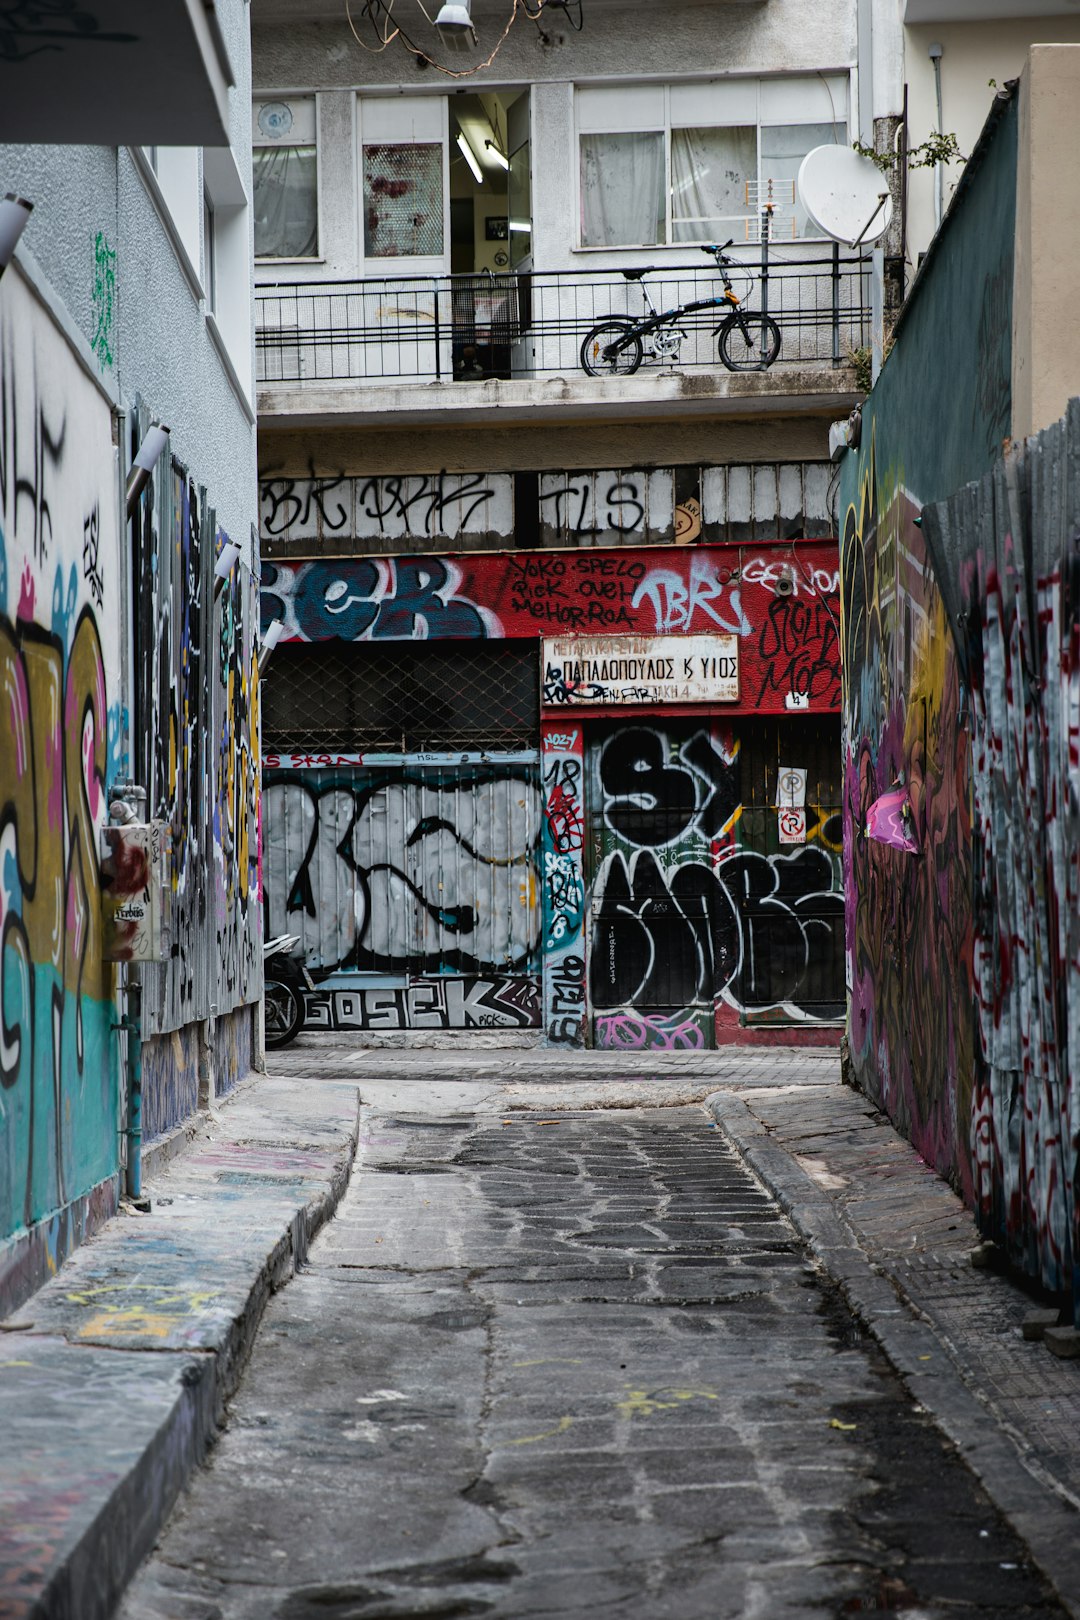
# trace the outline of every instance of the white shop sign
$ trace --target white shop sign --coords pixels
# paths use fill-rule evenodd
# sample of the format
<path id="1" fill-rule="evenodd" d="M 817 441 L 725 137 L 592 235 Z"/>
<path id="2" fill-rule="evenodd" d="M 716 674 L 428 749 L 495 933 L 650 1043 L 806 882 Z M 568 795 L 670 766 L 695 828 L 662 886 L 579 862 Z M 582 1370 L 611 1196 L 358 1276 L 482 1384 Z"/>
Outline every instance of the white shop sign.
<path id="1" fill-rule="evenodd" d="M 543 640 L 543 700 L 546 705 L 617 705 L 685 703 L 733 703 L 739 699 L 739 646 L 735 634 L 649 637 L 626 636 L 553 638 Z"/>

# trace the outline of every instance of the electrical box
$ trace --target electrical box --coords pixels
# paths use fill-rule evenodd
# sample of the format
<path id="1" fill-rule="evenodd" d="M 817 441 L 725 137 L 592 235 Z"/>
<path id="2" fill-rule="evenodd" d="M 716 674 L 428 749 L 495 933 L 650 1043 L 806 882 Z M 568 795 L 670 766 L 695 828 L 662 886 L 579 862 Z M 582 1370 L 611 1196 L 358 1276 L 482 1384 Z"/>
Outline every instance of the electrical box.
<path id="1" fill-rule="evenodd" d="M 146 962 L 162 961 L 165 955 L 162 918 L 167 826 L 162 820 L 106 826 L 102 832 L 101 876 L 104 930 L 103 957 L 108 961 Z"/>

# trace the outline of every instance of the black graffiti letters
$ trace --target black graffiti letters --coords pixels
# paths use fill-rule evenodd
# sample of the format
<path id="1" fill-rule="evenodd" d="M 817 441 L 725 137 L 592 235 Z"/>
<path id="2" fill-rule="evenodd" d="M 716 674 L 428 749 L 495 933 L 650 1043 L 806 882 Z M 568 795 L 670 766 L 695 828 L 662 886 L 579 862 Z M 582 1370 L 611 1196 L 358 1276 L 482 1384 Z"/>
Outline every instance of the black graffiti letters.
<path id="1" fill-rule="evenodd" d="M 599 774 L 604 795 L 604 817 L 610 829 L 633 847 L 661 847 L 679 839 L 695 824 L 706 837 L 717 837 L 738 805 L 737 769 L 719 753 L 706 732 L 699 731 L 683 746 L 680 756 L 685 765 L 668 761 L 664 734 L 647 727 L 628 727 L 620 729 L 603 747 Z"/>

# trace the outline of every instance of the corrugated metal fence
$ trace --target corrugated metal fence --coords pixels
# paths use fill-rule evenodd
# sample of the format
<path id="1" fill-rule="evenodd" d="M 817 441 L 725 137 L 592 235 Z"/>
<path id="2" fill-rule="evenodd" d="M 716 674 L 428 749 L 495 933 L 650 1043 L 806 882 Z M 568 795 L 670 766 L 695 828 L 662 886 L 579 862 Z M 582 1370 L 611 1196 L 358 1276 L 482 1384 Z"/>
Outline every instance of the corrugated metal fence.
<path id="1" fill-rule="evenodd" d="M 975 908 L 974 982 L 981 1053 L 971 1124 L 979 1220 L 984 1231 L 1007 1244 L 1011 1260 L 1048 1287 L 1080 1298 L 1077 1271 L 1077 1145 L 1080 1138 L 1080 400 L 1074 400 L 1063 420 L 1013 451 L 987 476 L 947 501 L 924 509 L 923 526 L 954 635 L 969 702 L 971 730 Z"/>

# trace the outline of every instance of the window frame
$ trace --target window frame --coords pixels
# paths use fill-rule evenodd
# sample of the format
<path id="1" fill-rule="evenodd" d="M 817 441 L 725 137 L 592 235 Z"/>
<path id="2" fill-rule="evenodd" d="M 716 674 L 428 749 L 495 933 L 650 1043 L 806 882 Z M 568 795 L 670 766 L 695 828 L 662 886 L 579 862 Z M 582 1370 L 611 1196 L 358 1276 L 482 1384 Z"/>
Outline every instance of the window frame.
<path id="1" fill-rule="evenodd" d="M 842 117 L 835 119 L 834 127 L 843 131 L 842 145 L 851 140 L 852 85 L 850 68 L 823 68 L 819 70 L 771 74 L 692 77 L 658 80 L 640 79 L 624 86 L 615 81 L 576 81 L 573 86 L 574 176 L 575 215 L 571 253 L 582 254 L 683 250 L 697 246 L 693 241 L 677 242 L 672 237 L 672 91 L 696 86 L 717 88 L 734 85 L 745 91 L 753 86 L 757 161 L 756 182 L 760 193 L 762 182 L 762 129 L 792 127 L 813 122 L 834 123 L 831 119 L 798 118 L 781 125 L 774 118 L 762 119 L 762 86 L 818 80 L 827 90 L 830 81 L 841 81 L 843 91 Z M 662 132 L 664 141 L 664 239 L 656 243 L 630 243 L 591 245 L 582 243 L 583 217 L 581 140 L 583 136 L 645 132 Z M 613 126 L 581 128 L 582 91 L 628 89 L 660 91 L 664 118 Z M 677 115 L 674 129 L 725 128 L 739 127 L 736 121 L 705 124 L 683 122 Z M 831 240 L 810 229 L 806 234 L 776 239 L 799 243 L 820 243 Z M 735 241 L 736 247 L 757 247 L 757 236 Z"/>
<path id="2" fill-rule="evenodd" d="M 310 255 L 279 256 L 254 254 L 255 269 L 285 265 L 313 265 L 325 263 L 324 240 L 322 153 L 321 128 L 321 94 L 309 88 L 294 90 L 253 90 L 251 95 L 252 113 L 252 163 L 251 204 L 254 216 L 255 198 L 254 171 L 254 156 L 257 151 L 267 149 L 274 150 L 283 145 L 306 146 L 312 143 L 305 141 L 287 141 L 276 143 L 257 138 L 255 110 L 257 106 L 276 101 L 293 102 L 309 102 L 313 104 L 316 183 L 316 252 Z"/>
<path id="3" fill-rule="evenodd" d="M 390 279 L 420 275 L 449 274 L 450 265 L 450 99 L 446 91 L 398 93 L 392 96 L 374 90 L 360 89 L 353 96 L 357 259 L 361 276 Z M 364 148 L 369 145 L 438 146 L 441 150 L 442 218 L 442 253 L 430 255 L 369 255 L 366 248 L 364 178 Z M 410 120 L 418 117 L 421 127 L 419 134 Z"/>

